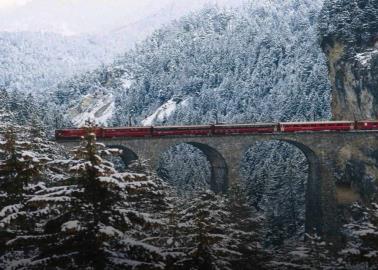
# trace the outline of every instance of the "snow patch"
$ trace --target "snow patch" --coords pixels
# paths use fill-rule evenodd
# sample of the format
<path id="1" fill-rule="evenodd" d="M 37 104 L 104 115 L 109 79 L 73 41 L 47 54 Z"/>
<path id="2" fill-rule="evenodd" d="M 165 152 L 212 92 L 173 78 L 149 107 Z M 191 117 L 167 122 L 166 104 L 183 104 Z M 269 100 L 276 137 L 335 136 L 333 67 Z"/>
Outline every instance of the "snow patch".
<path id="1" fill-rule="evenodd" d="M 340 253 L 340 254 L 345 255 L 358 255 L 360 254 L 360 250 L 355 248 L 346 248 L 348 249 L 343 249 Z"/>
<path id="2" fill-rule="evenodd" d="M 161 106 L 151 115 L 142 121 L 142 125 L 145 126 L 152 126 L 154 123 L 159 122 L 164 122 L 164 120 L 171 116 L 176 109 L 177 107 L 177 102 L 176 102 L 171 99 Z"/>
<path id="3" fill-rule="evenodd" d="M 63 224 L 62 223 L 61 230 L 62 232 L 79 231 L 80 231 L 81 228 L 80 223 L 78 220 L 73 220 L 75 221 L 69 221 Z"/>
<path id="4" fill-rule="evenodd" d="M 162 123 L 172 115 L 177 109 L 178 105 L 182 106 L 183 107 L 187 106 L 189 103 L 189 98 L 182 100 L 177 98 L 173 98 L 168 101 L 161 106 L 151 115 L 143 120 L 142 123 L 143 126 L 151 126 L 157 123 Z"/>
<path id="5" fill-rule="evenodd" d="M 84 125 L 87 120 L 93 120 L 97 125 L 107 126 L 108 121 L 110 120 L 113 115 L 115 109 L 115 105 L 114 98 L 113 94 L 109 93 L 108 94 L 104 93 L 95 92 L 95 93 L 84 96 L 80 102 L 80 103 L 68 110 L 68 113 L 72 121 L 75 126 L 80 127 Z"/>
<path id="6" fill-rule="evenodd" d="M 130 86 L 134 83 L 134 81 L 126 78 L 122 78 L 121 81 L 123 88 L 127 89 L 131 87 Z"/>
<path id="7" fill-rule="evenodd" d="M 23 206 L 22 204 L 14 204 L 16 205 L 12 205 L 4 207 L 0 212 L 0 217 L 4 217 L 8 214 L 10 213 L 14 213 L 20 210 Z"/>
<path id="8" fill-rule="evenodd" d="M 376 54 L 378 57 L 378 49 L 374 49 L 376 50 L 371 50 L 366 52 L 360 53 L 356 55 L 356 59 L 360 62 L 361 65 L 366 67 L 369 66 L 371 61 Z"/>
<path id="9" fill-rule="evenodd" d="M 109 237 L 116 237 L 123 236 L 123 233 L 120 231 L 111 226 L 106 226 L 99 229 L 99 231 L 100 233 L 105 235 Z"/>

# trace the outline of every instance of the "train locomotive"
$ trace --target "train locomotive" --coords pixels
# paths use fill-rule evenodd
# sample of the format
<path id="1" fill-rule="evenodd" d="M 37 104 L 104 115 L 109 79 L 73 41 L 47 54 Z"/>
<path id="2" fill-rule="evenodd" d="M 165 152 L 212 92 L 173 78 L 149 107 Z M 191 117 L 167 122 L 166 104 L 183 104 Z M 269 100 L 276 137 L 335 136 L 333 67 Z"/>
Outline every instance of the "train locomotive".
<path id="1" fill-rule="evenodd" d="M 176 136 L 216 136 L 267 133 L 265 134 L 282 133 L 315 132 L 365 131 L 372 130 L 378 130 L 378 120 L 367 120 L 365 121 L 338 121 L 316 122 L 290 122 L 259 124 L 219 124 L 209 125 L 187 126 L 160 126 L 138 127 L 128 127 L 110 128 L 96 127 L 94 132 L 97 138 L 130 138 L 153 137 Z M 73 128 L 69 129 L 60 129 L 55 131 L 55 136 L 56 140 L 73 140 L 81 138 L 85 135 L 85 129 L 81 128 Z"/>

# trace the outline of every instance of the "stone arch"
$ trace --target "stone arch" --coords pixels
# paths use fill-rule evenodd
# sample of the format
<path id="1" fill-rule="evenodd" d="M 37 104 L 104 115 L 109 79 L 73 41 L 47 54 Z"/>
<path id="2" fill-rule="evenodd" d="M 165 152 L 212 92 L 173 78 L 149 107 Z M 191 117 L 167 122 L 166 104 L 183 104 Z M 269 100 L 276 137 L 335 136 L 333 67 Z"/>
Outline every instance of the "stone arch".
<path id="1" fill-rule="evenodd" d="M 170 148 L 180 144 L 186 144 L 194 147 L 202 152 L 208 161 L 210 165 L 210 169 L 211 173 L 210 178 L 210 189 L 214 192 L 218 193 L 222 192 L 226 192 L 228 188 L 228 167 L 226 162 L 223 156 L 215 149 L 209 145 L 197 142 L 193 142 L 189 141 L 190 142 L 182 142 L 171 145 L 167 148 L 160 152 L 162 153 L 166 151 Z"/>
<path id="2" fill-rule="evenodd" d="M 314 151 L 308 146 L 300 142 L 288 139 L 273 138 L 259 140 L 247 146 L 249 148 L 258 142 L 265 142 L 274 141 L 283 142 L 291 145 L 295 147 L 301 151 L 307 159 L 308 167 L 308 172 L 306 188 L 305 199 L 305 233 L 311 233 L 315 232 L 319 234 L 323 234 L 323 220 L 322 195 L 321 189 L 322 191 L 321 181 L 320 164 L 319 159 Z"/>
<path id="3" fill-rule="evenodd" d="M 211 190 L 217 193 L 226 192 L 228 188 L 228 169 L 227 164 L 223 156 L 215 149 L 206 144 L 195 142 L 188 142 L 186 143 L 193 146 L 198 149 L 205 155 L 211 166 L 211 175 L 210 184 Z"/>
<path id="4" fill-rule="evenodd" d="M 288 143 L 298 148 L 304 154 L 307 159 L 308 165 L 309 166 L 308 173 L 307 185 L 305 197 L 305 229 L 306 233 L 313 233 L 315 232 L 321 235 L 324 233 L 323 223 L 324 223 L 323 207 L 322 202 L 322 184 L 321 169 L 319 159 L 318 157 L 312 149 L 304 144 L 296 141 L 290 140 L 279 140 Z"/>
<path id="5" fill-rule="evenodd" d="M 125 166 L 129 166 L 132 162 L 138 160 L 139 158 L 137 154 L 134 151 L 127 147 L 123 145 L 107 145 L 108 148 L 110 148 L 122 150 L 122 152 L 120 156 Z"/>

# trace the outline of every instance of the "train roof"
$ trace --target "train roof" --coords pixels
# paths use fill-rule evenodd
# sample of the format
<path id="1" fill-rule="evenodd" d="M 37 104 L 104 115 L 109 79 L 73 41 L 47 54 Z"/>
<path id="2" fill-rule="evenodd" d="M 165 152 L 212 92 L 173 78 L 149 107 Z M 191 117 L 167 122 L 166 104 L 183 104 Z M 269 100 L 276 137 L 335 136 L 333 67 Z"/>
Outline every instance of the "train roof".
<path id="1" fill-rule="evenodd" d="M 210 123 L 209 125 L 184 125 L 168 126 L 153 126 L 153 128 L 160 129 L 167 129 L 184 128 L 207 128 L 211 127 Z"/>
<path id="2" fill-rule="evenodd" d="M 126 126 L 122 127 L 104 127 L 103 129 L 107 130 L 112 129 L 120 130 L 123 129 L 148 129 L 152 127 L 150 126 Z"/>
<path id="3" fill-rule="evenodd" d="M 320 124 L 348 124 L 355 123 L 352 121 L 314 121 L 312 122 L 281 122 L 278 124 L 283 125 L 303 125 Z"/>
<path id="4" fill-rule="evenodd" d="M 214 126 L 221 127 L 234 127 L 234 126 L 238 127 L 242 127 L 246 126 L 244 127 L 255 126 L 273 126 L 279 124 L 277 123 L 251 123 L 247 124 L 217 124 Z"/>

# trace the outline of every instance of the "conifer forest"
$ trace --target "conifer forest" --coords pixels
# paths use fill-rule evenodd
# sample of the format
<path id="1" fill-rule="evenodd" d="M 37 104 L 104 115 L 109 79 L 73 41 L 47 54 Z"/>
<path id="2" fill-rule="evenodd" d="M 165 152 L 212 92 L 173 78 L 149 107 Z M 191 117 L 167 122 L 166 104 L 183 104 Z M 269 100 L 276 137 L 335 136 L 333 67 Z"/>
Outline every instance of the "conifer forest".
<path id="1" fill-rule="evenodd" d="M 104 140 L 98 130 L 124 127 L 151 131 L 157 127 L 211 127 L 220 126 L 265 123 L 279 125 L 286 122 L 321 123 L 351 121 L 353 130 L 362 119 L 376 124 L 378 117 L 378 0 L 121 0 L 20 0 L 0 1 L 0 270 L 165 270 L 344 270 L 378 270 L 378 153 L 377 142 L 359 147 L 348 143 L 339 151 L 340 155 L 327 165 L 334 169 L 330 175 L 335 196 L 336 234 L 331 236 L 307 225 L 310 186 L 315 182 L 313 165 L 317 164 L 303 148 L 288 140 L 268 139 L 251 144 L 244 152 L 237 169 L 239 176 L 217 190 L 213 188 L 214 170 L 221 167 L 205 150 L 193 143 L 178 143 L 161 152 L 155 165 L 151 157 L 129 156 L 128 150 Z M 56 130 L 72 130 L 81 134 L 76 140 L 59 141 Z M 231 152 L 235 140 L 229 140 Z M 328 224 L 325 216 L 321 224 Z"/>

